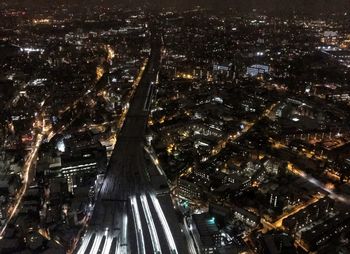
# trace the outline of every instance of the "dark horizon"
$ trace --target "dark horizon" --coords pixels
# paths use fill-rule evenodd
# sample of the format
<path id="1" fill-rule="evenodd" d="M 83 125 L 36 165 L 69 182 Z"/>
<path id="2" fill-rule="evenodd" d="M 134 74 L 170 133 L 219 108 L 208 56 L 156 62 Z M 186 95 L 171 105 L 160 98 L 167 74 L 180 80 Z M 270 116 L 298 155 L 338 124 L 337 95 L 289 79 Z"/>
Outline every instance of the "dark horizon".
<path id="1" fill-rule="evenodd" d="M 346 13 L 346 10 L 350 10 L 350 1 L 346 0 L 335 0 L 331 1 L 325 0 L 315 0 L 311 1 L 305 0 L 296 0 L 292 1 L 286 0 L 221 0 L 217 1 L 211 0 L 145 0 L 124 0 L 120 1 L 112 0 L 98 0 L 100 1 L 85 0 L 34 0 L 12 1 L 6 0 L 2 4 L 16 5 L 20 5 L 28 7 L 40 7 L 55 4 L 77 4 L 81 5 L 82 3 L 86 6 L 92 5 L 97 6 L 97 5 L 101 6 L 122 5 L 126 7 L 145 6 L 153 9 L 172 8 L 180 10 L 189 9 L 198 6 L 212 10 L 217 10 L 219 11 L 231 9 L 240 12 L 248 12 L 254 10 L 259 12 L 278 13 L 296 13 L 318 15 L 316 14 Z"/>

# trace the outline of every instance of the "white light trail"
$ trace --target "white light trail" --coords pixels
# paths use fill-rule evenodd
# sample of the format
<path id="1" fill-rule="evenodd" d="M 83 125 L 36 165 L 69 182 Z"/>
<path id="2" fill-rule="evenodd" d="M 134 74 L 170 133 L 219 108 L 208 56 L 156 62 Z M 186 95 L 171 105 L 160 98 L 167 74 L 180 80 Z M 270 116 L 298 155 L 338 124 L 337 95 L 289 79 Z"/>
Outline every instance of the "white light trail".
<path id="1" fill-rule="evenodd" d="M 92 236 L 92 235 L 90 232 L 88 235 L 84 237 L 83 242 L 77 254 L 85 254 L 86 249 L 88 245 L 88 243 L 89 243 Z"/>
<path id="2" fill-rule="evenodd" d="M 144 254 L 146 253 L 145 250 L 144 240 L 141 222 L 139 211 L 135 195 L 130 198 L 131 203 L 131 207 L 133 215 L 136 233 L 136 236 L 138 248 L 138 253 L 140 254 Z"/>
<path id="3" fill-rule="evenodd" d="M 152 242 L 153 249 L 155 253 L 162 253 L 160 244 L 156 229 L 151 213 L 148 203 L 147 198 L 143 193 L 140 197 L 141 202 L 142 206 L 146 219 Z"/>
<path id="4" fill-rule="evenodd" d="M 159 84 L 159 72 L 158 70 L 156 77 L 156 84 Z"/>
<path id="5" fill-rule="evenodd" d="M 175 242 L 168 224 L 158 200 L 154 194 L 150 194 L 151 199 L 163 228 L 170 250 L 170 253 L 175 254 L 177 254 L 178 253 Z"/>
<path id="6" fill-rule="evenodd" d="M 42 49 L 33 48 L 29 47 L 23 47 L 25 48 L 20 48 L 20 51 L 23 52 L 30 53 L 35 52 L 39 52 L 41 53 L 45 51 Z"/>
<path id="7" fill-rule="evenodd" d="M 113 237 L 109 235 L 110 236 L 106 236 L 106 238 L 102 253 L 103 254 L 109 254 L 110 252 L 111 244 L 112 246 Z"/>
<path id="8" fill-rule="evenodd" d="M 88 253 L 92 254 L 96 254 L 98 250 L 98 248 L 101 242 L 102 237 L 104 236 L 99 233 L 95 233 L 97 234 L 94 240 L 94 242 L 90 252 Z"/>
<path id="9" fill-rule="evenodd" d="M 119 249 L 120 245 L 117 241 L 116 243 L 115 248 L 115 254 L 122 254 L 122 251 Z"/>
<path id="10" fill-rule="evenodd" d="M 292 166 L 290 167 L 292 167 L 291 171 L 296 174 L 305 179 L 310 183 L 320 188 L 329 194 L 329 197 L 336 200 L 340 201 L 347 204 L 350 204 L 350 199 L 347 197 L 336 193 L 332 190 L 328 188 L 321 182 L 315 178 L 307 174 L 303 171 Z"/>
<path id="11" fill-rule="evenodd" d="M 304 172 L 304 177 L 311 183 L 316 186 L 320 188 L 329 194 L 331 198 L 335 199 L 347 204 L 350 204 L 350 200 L 344 196 L 341 195 L 336 193 L 330 189 L 326 187 L 323 183 L 311 176 L 307 175 Z"/>
<path id="12" fill-rule="evenodd" d="M 17 212 L 17 211 L 24 196 L 29 186 L 30 182 L 29 183 L 30 172 L 37 158 L 39 148 L 44 138 L 44 135 L 40 134 L 39 133 L 36 137 L 36 141 L 34 146 L 28 155 L 26 160 L 22 171 L 23 179 L 23 184 L 20 190 L 16 196 L 15 201 L 10 207 L 9 212 L 7 219 L 3 225 L 1 230 L 0 233 L 0 237 L 3 237 L 4 234 L 9 222 L 10 222 Z"/>
<path id="13" fill-rule="evenodd" d="M 123 218 L 122 230 L 121 235 L 122 233 L 121 244 L 120 242 L 121 247 L 120 251 L 117 253 L 126 254 L 128 253 L 127 248 L 127 232 L 128 222 L 128 218 L 127 213 L 124 213 Z"/>
<path id="14" fill-rule="evenodd" d="M 159 162 L 155 155 L 153 153 L 148 147 L 144 146 L 145 151 L 148 153 L 151 158 L 153 163 L 156 167 L 160 175 L 164 175 L 164 173 L 162 169 L 159 164 Z"/>
<path id="15" fill-rule="evenodd" d="M 188 249 L 190 254 L 197 254 L 196 248 L 195 247 L 195 243 L 193 239 L 190 234 L 190 230 L 192 230 L 192 228 L 191 223 L 189 226 L 185 217 L 183 220 L 183 223 L 184 227 L 186 234 L 185 234 L 186 236 Z"/>

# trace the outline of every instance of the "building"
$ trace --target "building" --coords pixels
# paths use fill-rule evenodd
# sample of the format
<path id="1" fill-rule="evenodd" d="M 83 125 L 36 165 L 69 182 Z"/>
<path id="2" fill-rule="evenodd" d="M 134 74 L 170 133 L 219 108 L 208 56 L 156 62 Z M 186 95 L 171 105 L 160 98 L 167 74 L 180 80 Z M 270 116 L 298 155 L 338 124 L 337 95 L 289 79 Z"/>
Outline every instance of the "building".
<path id="1" fill-rule="evenodd" d="M 235 218 L 243 222 L 249 226 L 254 227 L 260 223 L 260 217 L 253 213 L 245 209 L 235 206 L 233 206 L 232 209 L 233 213 Z"/>
<path id="2" fill-rule="evenodd" d="M 73 192 L 73 188 L 77 187 L 82 186 L 87 183 L 83 179 L 92 175 L 94 176 L 105 172 L 107 165 L 107 155 L 106 148 L 99 143 L 94 144 L 96 145 L 90 146 L 85 146 L 76 148 L 62 153 L 61 156 L 54 158 L 50 163 L 48 168 L 44 170 L 44 174 L 50 177 L 63 178 L 67 179 L 68 189 L 69 192 Z"/>
<path id="3" fill-rule="evenodd" d="M 67 176 L 79 175 L 80 174 L 100 173 L 105 172 L 107 159 L 106 148 L 101 145 L 94 147 L 88 147 L 76 150 L 71 153 L 63 153 L 61 156 L 61 167 L 60 171 L 62 175 Z"/>
<path id="4" fill-rule="evenodd" d="M 203 192 L 201 187 L 195 183 L 192 182 L 186 179 L 180 178 L 179 177 L 178 182 L 177 194 L 184 197 L 191 199 L 202 199 L 203 195 Z"/>
<path id="5" fill-rule="evenodd" d="M 297 213 L 284 219 L 282 223 L 283 227 L 290 230 L 292 232 L 297 232 L 297 231 L 313 222 L 318 220 L 328 215 L 332 208 L 334 203 L 334 201 L 328 198 L 323 198 L 316 202 L 317 203 L 312 204 L 301 210 Z"/>
<path id="6" fill-rule="evenodd" d="M 232 79 L 236 78 L 235 77 L 234 67 L 232 63 L 216 63 L 214 64 L 213 65 L 213 76 L 215 80 Z"/>
<path id="7" fill-rule="evenodd" d="M 251 77 L 255 77 L 261 74 L 268 74 L 270 71 L 270 67 L 266 65 L 256 64 L 255 65 L 251 65 L 251 66 L 247 68 L 247 75 Z"/>
<path id="8" fill-rule="evenodd" d="M 270 254 L 282 254 L 286 253 L 291 254 L 296 254 L 297 252 L 294 246 L 294 242 L 293 238 L 289 235 L 285 233 L 281 232 L 272 231 L 265 234 L 260 238 L 260 251 L 261 253 Z"/>
<path id="9" fill-rule="evenodd" d="M 194 214 L 192 217 L 192 223 L 193 227 L 192 231 L 195 239 L 195 242 L 201 254 L 207 254 L 216 253 L 217 248 L 220 246 L 221 240 L 221 235 L 217 226 L 216 223 L 215 217 L 211 216 L 207 213 L 201 214 Z"/>
<path id="10" fill-rule="evenodd" d="M 337 215 L 309 229 L 302 231 L 300 236 L 302 241 L 307 248 L 311 251 L 315 251 L 319 248 L 324 245 L 328 242 L 334 239 L 339 239 L 340 234 L 347 234 L 350 230 L 350 212 L 345 212 L 347 213 Z"/>

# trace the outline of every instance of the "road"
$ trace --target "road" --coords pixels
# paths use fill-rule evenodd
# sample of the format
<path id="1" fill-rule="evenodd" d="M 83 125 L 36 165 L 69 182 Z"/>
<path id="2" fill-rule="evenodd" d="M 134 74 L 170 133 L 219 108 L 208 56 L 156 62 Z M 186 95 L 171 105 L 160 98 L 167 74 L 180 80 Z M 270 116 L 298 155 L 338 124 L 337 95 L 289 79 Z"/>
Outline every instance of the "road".
<path id="1" fill-rule="evenodd" d="M 47 128 L 41 124 L 43 118 L 45 114 L 45 110 L 41 110 L 43 111 L 37 115 L 34 121 L 34 125 L 32 126 L 38 127 L 39 131 L 35 136 L 31 149 L 25 158 L 25 162 L 22 171 L 22 185 L 7 211 L 8 215 L 0 230 L 0 239 L 2 238 L 5 232 L 8 225 L 20 209 L 22 200 L 27 191 L 32 179 L 33 175 L 33 170 L 38 157 L 38 152 L 41 145 L 45 140 L 50 141 L 55 135 L 64 131 L 69 124 L 62 125 L 55 130 L 51 127 Z M 90 87 L 85 94 L 74 101 L 58 114 L 59 118 L 60 117 L 69 110 L 77 107 L 78 103 L 82 101 L 95 90 L 95 85 L 99 83 L 102 78 L 105 71 L 99 66 L 97 66 L 97 76 L 95 80 L 91 83 L 89 87 Z M 114 52 L 108 45 L 107 50 L 108 55 L 107 57 L 107 61 L 111 61 L 114 57 Z M 44 105 L 47 100 L 48 99 L 44 99 L 41 103 L 41 107 L 44 108 Z"/>
<path id="2" fill-rule="evenodd" d="M 75 253 L 83 254 L 110 253 L 187 253 L 185 237 L 181 232 L 170 197 L 169 192 L 155 188 L 165 181 L 164 176 L 154 173 L 150 174 L 146 167 L 144 145 L 151 97 L 152 85 L 155 81 L 159 69 L 161 49 L 160 35 L 156 31 L 152 31 L 151 42 L 151 52 L 148 63 L 138 86 L 134 93 L 122 128 L 120 132 L 101 188 L 99 192 L 89 227 L 85 235 L 76 249 Z"/>
<path id="3" fill-rule="evenodd" d="M 284 219 L 288 218 L 288 217 L 293 215 L 297 213 L 301 210 L 318 201 L 325 196 L 321 194 L 318 194 L 314 196 L 309 200 L 298 205 L 294 207 L 290 210 L 286 212 L 273 222 L 269 222 L 264 219 L 261 220 L 262 223 L 264 227 L 261 231 L 265 233 L 270 230 L 273 229 L 283 229 L 283 225 L 282 224 Z"/>
<path id="4" fill-rule="evenodd" d="M 211 153 L 211 156 L 215 156 L 218 155 L 228 142 L 233 142 L 237 140 L 243 135 L 251 130 L 255 125 L 257 123 L 262 119 L 265 117 L 269 117 L 275 108 L 279 103 L 279 101 L 277 102 L 272 104 L 269 108 L 265 109 L 263 113 L 254 121 L 252 122 L 248 122 L 242 121 L 240 125 L 244 126 L 242 130 L 233 132 L 233 133 L 228 134 L 225 138 L 219 141 L 218 145 L 214 147 Z"/>
<path id="5" fill-rule="evenodd" d="M 300 169 L 295 165 L 290 162 L 289 161 L 287 168 L 288 170 L 294 174 L 299 176 L 305 179 L 310 183 L 321 189 L 326 192 L 329 196 L 331 198 L 338 201 L 348 205 L 350 205 L 350 197 L 346 195 L 339 194 L 335 192 L 330 188 L 326 185 L 310 175 L 309 175 Z"/>
<path id="6" fill-rule="evenodd" d="M 8 225 L 8 224 L 13 218 L 16 214 L 20 206 L 22 200 L 29 186 L 30 182 L 29 177 L 30 179 L 30 173 L 37 159 L 38 151 L 44 137 L 45 136 L 41 134 L 37 134 L 34 140 L 35 140 L 34 144 L 31 149 L 30 153 L 27 155 L 22 172 L 22 185 L 14 199 L 13 203 L 11 205 L 8 210 L 8 215 L 6 220 L 1 229 L 0 234 L 0 238 L 2 238 Z"/>

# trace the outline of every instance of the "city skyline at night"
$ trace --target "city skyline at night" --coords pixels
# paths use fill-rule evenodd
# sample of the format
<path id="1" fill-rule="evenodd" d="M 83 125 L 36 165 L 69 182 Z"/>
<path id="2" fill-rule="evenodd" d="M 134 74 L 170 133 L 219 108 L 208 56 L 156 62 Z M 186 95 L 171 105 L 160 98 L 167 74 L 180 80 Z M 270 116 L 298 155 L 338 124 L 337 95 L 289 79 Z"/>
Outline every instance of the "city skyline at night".
<path id="1" fill-rule="evenodd" d="M 0 254 L 166 254 L 308 254 L 350 254 L 350 2 L 346 0 L 287 1 L 283 0 L 218 0 L 151 0 L 145 1 L 83 0 L 14 0 L 0 2 Z"/>

